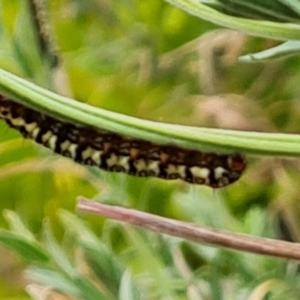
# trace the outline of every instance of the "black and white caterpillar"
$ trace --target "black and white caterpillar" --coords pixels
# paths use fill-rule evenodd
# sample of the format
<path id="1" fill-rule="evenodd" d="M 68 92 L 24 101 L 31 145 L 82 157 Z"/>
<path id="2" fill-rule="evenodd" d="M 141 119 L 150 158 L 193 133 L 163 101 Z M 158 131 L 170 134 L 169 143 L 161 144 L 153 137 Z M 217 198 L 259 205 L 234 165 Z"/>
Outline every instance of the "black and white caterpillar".
<path id="1" fill-rule="evenodd" d="M 137 139 L 126 137 L 110 132 L 91 128 L 87 128 L 57 120 L 16 103 L 0 94 L 0 118 L 4 119 L 10 126 L 18 130 L 25 138 L 29 138 L 61 155 L 69 157 L 80 164 L 96 166 L 104 170 L 118 172 L 124 172 L 131 175 L 145 177 L 152 176 L 167 179 L 180 179 L 190 183 L 207 185 L 213 188 L 218 188 L 226 186 L 238 180 L 246 167 L 246 162 L 244 156 L 237 154 L 220 154 L 189 150 L 171 145 L 161 145 Z"/>

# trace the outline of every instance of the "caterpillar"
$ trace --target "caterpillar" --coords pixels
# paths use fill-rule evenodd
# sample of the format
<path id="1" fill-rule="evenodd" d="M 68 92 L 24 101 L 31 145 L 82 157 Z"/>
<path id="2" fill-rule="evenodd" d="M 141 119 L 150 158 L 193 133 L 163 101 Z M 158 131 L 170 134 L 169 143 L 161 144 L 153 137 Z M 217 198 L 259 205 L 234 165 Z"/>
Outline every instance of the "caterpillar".
<path id="1" fill-rule="evenodd" d="M 221 154 L 190 150 L 172 145 L 161 145 L 142 140 L 126 137 L 107 131 L 84 127 L 61 121 L 28 108 L 0 95 L 0 118 L 4 119 L 9 126 L 18 130 L 25 138 L 29 138 L 63 156 L 68 157 L 81 164 L 95 166 L 107 171 L 118 172 L 124 172 L 131 175 L 143 177 L 153 176 L 165 179 L 180 179 L 189 183 L 206 185 L 215 188 L 224 187 L 238 180 L 246 167 L 246 160 L 242 154 Z"/>

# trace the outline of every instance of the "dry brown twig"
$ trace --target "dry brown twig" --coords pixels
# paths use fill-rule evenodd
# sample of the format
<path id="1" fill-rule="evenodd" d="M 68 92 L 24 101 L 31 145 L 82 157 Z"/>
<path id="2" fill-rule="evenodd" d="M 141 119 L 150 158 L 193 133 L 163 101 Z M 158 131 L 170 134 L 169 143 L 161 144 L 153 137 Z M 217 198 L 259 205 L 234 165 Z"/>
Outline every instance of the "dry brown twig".
<path id="1" fill-rule="evenodd" d="M 300 243 L 294 243 L 264 238 L 255 237 L 243 234 L 233 233 L 222 230 L 209 228 L 202 226 L 198 226 L 184 222 L 166 218 L 135 210 L 121 207 L 107 205 L 92 201 L 83 197 L 79 197 L 78 208 L 81 211 L 103 216 L 131 224 L 156 232 L 166 234 L 177 237 L 183 238 L 190 241 L 224 247 L 235 250 L 272 256 L 300 260 Z"/>

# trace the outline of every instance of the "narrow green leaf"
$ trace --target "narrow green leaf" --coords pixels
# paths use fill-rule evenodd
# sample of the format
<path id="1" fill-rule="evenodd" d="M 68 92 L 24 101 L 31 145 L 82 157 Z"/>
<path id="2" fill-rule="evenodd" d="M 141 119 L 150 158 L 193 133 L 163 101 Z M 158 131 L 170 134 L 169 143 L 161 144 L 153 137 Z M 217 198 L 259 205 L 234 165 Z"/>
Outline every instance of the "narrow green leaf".
<path id="1" fill-rule="evenodd" d="M 26 272 L 28 277 L 32 280 L 36 282 L 45 286 L 49 286 L 61 292 L 71 296 L 78 297 L 78 300 L 81 294 L 80 289 L 75 283 L 63 276 L 62 275 L 62 274 L 55 271 L 39 268 L 33 268 L 31 269 L 30 269 Z"/>
<path id="2" fill-rule="evenodd" d="M 99 277 L 112 292 L 116 292 L 118 289 L 119 283 L 121 276 L 121 270 L 120 263 L 116 259 L 115 255 L 100 239 L 96 237 L 90 229 L 86 227 L 80 219 L 74 215 L 66 211 L 60 212 L 60 217 L 64 225 L 67 230 L 75 233 L 80 245 L 83 249 L 88 261 L 90 266 Z"/>
<path id="3" fill-rule="evenodd" d="M 123 275 L 122 277 L 121 284 L 119 292 L 119 300 L 137 300 L 141 299 L 142 296 L 136 286 L 129 270 L 127 270 Z"/>
<path id="4" fill-rule="evenodd" d="M 45 238 L 45 246 L 51 256 L 52 259 L 61 270 L 71 278 L 75 277 L 77 273 L 77 272 L 76 268 L 72 265 L 68 258 L 63 252 L 55 240 L 50 229 L 49 224 L 47 224 L 46 223 L 44 232 Z"/>
<path id="5" fill-rule="evenodd" d="M 235 16 L 245 17 L 249 19 L 264 20 L 276 21 L 281 22 L 292 22 L 299 23 L 299 16 L 295 10 L 290 6 L 278 1 L 252 0 L 253 1 L 241 0 L 233 0 L 229 1 L 223 0 L 218 0 L 218 6 L 215 5 L 213 1 L 212 8 L 216 7 L 218 11 L 229 13 Z M 204 1 L 206 0 L 200 2 L 207 3 L 210 7 L 210 1 Z"/>
<path id="6" fill-rule="evenodd" d="M 203 4 L 198 0 L 166 0 L 167 2 L 184 10 L 191 14 L 219 25 L 247 33 L 247 34 L 281 40 L 300 40 L 300 26 L 296 24 L 288 23 L 280 23 L 265 21 L 261 21 L 253 20 L 230 16 L 217 11 Z"/>
<path id="7" fill-rule="evenodd" d="M 76 286 L 78 286 L 81 295 L 80 295 L 79 299 L 86 300 L 96 300 L 94 299 L 101 300 L 115 300 L 116 298 L 112 296 L 110 297 L 109 297 L 105 294 L 101 292 L 96 288 L 88 281 L 83 277 L 77 277 L 74 282 L 75 282 Z"/>
<path id="8" fill-rule="evenodd" d="M 0 243 L 6 247 L 13 250 L 24 259 L 29 262 L 31 263 L 34 261 L 46 262 L 50 261 L 48 256 L 42 248 L 35 244 L 31 242 L 29 242 L 24 238 L 8 232 L 4 231 L 0 231 Z"/>
<path id="9" fill-rule="evenodd" d="M 25 238 L 29 241 L 35 242 L 36 240 L 33 234 L 25 225 L 22 221 L 20 217 L 13 211 L 9 210 L 5 210 L 3 213 L 4 216 L 8 223 L 9 223 L 10 229 L 12 232 L 17 234 Z"/>
<path id="10" fill-rule="evenodd" d="M 238 58 L 241 61 L 250 63 L 255 62 L 261 62 L 277 58 L 283 58 L 287 56 L 294 55 L 296 55 L 300 53 L 300 41 L 288 41 L 280 45 L 257 53 L 245 55 Z"/>
<path id="11" fill-rule="evenodd" d="M 121 275 L 121 268 L 119 267 L 120 263 L 115 257 L 115 253 L 105 253 L 101 250 L 86 244 L 82 244 L 83 249 L 89 266 L 99 278 L 110 292 L 112 294 L 116 294 L 119 288 L 120 281 Z"/>
<path id="12" fill-rule="evenodd" d="M 61 210 L 59 214 L 60 219 L 66 229 L 67 230 L 75 234 L 77 238 L 84 242 L 84 243 L 94 245 L 99 248 L 98 242 L 99 244 L 99 240 L 98 238 L 91 230 L 91 229 L 86 226 L 83 221 L 73 214 L 65 210 Z"/>
<path id="13" fill-rule="evenodd" d="M 296 0 L 276 0 L 279 2 L 285 5 L 291 9 L 295 12 L 297 12 L 298 15 L 300 15 L 300 1 Z"/>

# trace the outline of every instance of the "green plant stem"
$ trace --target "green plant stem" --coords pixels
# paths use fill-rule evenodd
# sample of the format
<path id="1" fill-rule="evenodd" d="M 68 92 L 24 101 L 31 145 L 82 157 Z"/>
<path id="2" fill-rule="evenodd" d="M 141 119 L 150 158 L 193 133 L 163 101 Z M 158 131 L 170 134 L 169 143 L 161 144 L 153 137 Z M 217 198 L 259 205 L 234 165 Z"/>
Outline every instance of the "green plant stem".
<path id="1" fill-rule="evenodd" d="M 219 12 L 201 3 L 200 0 L 164 0 L 171 4 L 186 11 L 187 12 L 200 18 L 225 27 L 244 32 L 250 35 L 252 35 L 280 40 L 300 40 L 300 26 L 296 24 L 288 23 L 281 23 L 265 21 L 261 21 L 242 18 L 230 16 Z"/>
<path id="2" fill-rule="evenodd" d="M 0 89 L 3 93 L 17 102 L 22 104 L 35 110 L 65 121 L 86 126 L 91 126 L 98 129 L 111 131 L 118 134 L 162 144 L 171 144 L 197 150 L 223 152 L 239 152 L 257 155 L 288 156 L 300 156 L 300 135 L 290 134 L 282 134 L 251 132 L 219 129 L 200 128 L 162 123 L 144 120 L 97 108 L 56 94 L 31 83 L 12 74 L 0 69 Z"/>

